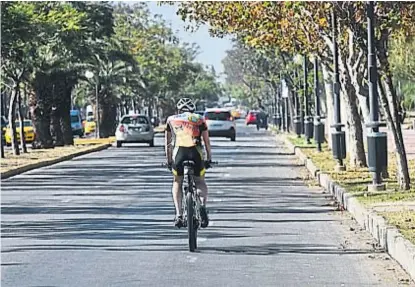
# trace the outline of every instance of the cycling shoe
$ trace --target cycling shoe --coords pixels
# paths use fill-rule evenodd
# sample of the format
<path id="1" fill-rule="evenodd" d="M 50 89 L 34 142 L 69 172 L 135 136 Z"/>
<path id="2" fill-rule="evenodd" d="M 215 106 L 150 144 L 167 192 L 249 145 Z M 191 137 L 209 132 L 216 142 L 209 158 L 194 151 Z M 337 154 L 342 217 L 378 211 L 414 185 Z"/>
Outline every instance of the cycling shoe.
<path id="1" fill-rule="evenodd" d="M 207 211 L 206 206 L 201 206 L 200 209 L 201 222 L 201 226 L 202 228 L 206 228 L 209 224 L 208 212 Z"/>
<path id="2" fill-rule="evenodd" d="M 176 216 L 174 220 L 174 225 L 175 227 L 180 228 L 184 226 L 184 223 L 183 216 Z"/>

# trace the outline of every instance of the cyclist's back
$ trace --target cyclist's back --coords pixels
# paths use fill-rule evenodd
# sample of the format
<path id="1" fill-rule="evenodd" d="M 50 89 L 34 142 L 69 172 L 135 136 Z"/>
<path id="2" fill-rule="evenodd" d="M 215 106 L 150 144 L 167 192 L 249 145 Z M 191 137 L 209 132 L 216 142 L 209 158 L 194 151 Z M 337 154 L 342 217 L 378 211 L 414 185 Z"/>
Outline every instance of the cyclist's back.
<path id="1" fill-rule="evenodd" d="M 173 136 L 173 143 L 172 143 L 174 147 L 190 147 L 201 146 L 201 135 L 203 131 L 207 129 L 207 127 L 204 119 L 201 115 L 190 112 L 186 112 L 171 116 L 167 120 L 167 130 L 172 132 Z"/>

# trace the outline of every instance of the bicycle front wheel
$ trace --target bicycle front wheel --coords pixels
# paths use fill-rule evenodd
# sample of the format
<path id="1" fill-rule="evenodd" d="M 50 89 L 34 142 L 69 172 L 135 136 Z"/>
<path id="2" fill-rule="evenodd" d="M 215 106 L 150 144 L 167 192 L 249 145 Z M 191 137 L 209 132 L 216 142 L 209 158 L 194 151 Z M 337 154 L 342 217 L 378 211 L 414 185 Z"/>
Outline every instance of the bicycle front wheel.
<path id="1" fill-rule="evenodd" d="M 192 194 L 190 192 L 186 194 L 187 215 L 187 227 L 188 231 L 189 249 L 190 252 L 194 252 L 197 247 L 197 228 L 194 223 L 194 214 L 195 212 L 194 207 L 194 203 Z"/>

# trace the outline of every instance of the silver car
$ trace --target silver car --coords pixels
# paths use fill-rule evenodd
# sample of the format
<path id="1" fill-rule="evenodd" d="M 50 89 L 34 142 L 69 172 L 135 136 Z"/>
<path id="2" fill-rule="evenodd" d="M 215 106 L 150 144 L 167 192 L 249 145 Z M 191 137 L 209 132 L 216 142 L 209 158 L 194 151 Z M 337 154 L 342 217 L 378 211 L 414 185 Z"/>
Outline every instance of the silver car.
<path id="1" fill-rule="evenodd" d="M 143 115 L 126 115 L 122 117 L 115 134 L 116 139 L 117 147 L 121 147 L 123 143 L 148 143 L 150 147 L 154 147 L 154 131 L 150 121 L 147 116 Z"/>
<path id="2" fill-rule="evenodd" d="M 235 122 L 229 110 L 225 108 L 220 109 L 207 109 L 204 115 L 210 137 L 225 137 L 230 138 L 231 142 L 236 140 L 236 127 Z"/>

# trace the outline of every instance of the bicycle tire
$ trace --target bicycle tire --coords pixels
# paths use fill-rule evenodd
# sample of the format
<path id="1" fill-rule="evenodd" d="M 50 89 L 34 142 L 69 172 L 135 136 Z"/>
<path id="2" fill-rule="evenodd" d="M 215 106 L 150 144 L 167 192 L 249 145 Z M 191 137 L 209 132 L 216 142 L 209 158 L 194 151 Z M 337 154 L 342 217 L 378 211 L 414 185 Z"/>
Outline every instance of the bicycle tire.
<path id="1" fill-rule="evenodd" d="M 188 234 L 189 246 L 189 250 L 190 252 L 194 252 L 197 247 L 197 233 L 196 228 L 194 225 L 194 206 L 193 197 L 192 193 L 188 192 L 186 196 L 187 214 L 187 226 Z"/>

